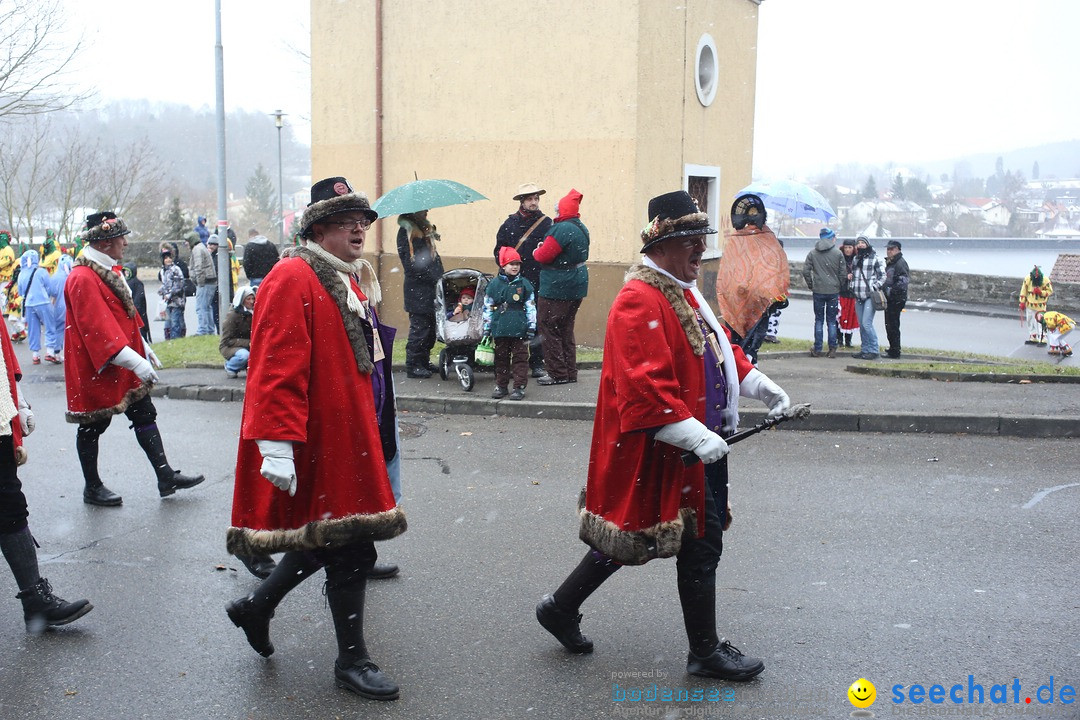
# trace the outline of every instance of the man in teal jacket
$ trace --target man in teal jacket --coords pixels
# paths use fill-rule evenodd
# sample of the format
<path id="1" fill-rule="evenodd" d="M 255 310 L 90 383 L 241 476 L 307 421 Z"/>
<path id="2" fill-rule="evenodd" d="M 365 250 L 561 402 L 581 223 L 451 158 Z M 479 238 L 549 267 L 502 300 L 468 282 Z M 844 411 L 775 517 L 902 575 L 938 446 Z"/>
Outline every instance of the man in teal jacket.
<path id="1" fill-rule="evenodd" d="M 538 328 L 542 337 L 545 368 L 547 375 L 536 380 L 541 385 L 553 385 L 577 382 L 576 346 L 574 330 L 576 316 L 582 300 L 588 292 L 588 271 L 586 265 L 589 253 L 589 231 L 580 219 L 579 207 L 583 197 L 577 190 L 572 189 L 557 205 L 557 215 L 548 235 L 533 253 L 533 258 L 541 265 L 538 307 Z"/>

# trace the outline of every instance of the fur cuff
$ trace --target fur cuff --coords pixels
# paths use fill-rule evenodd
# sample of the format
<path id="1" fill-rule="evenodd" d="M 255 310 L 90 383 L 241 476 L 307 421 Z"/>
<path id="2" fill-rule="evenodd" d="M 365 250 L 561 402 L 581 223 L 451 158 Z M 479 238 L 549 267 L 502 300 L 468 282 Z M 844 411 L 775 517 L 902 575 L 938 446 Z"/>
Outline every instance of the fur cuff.
<path id="1" fill-rule="evenodd" d="M 231 555 L 248 555 L 269 554 L 293 550 L 309 551 L 324 548 L 342 547 L 360 541 L 384 541 L 400 535 L 407 529 L 406 516 L 399 506 L 390 510 L 372 514 L 357 514 L 341 518 L 312 522 L 297 529 L 257 530 L 246 528 L 230 527 L 227 532 L 226 549 Z"/>
<path id="2" fill-rule="evenodd" d="M 136 309 L 132 298 L 126 286 L 124 278 L 111 270 L 103 267 L 97 263 L 89 260 L 80 255 L 73 262 L 73 266 L 86 266 L 96 273 L 102 281 L 118 299 L 123 306 L 128 317 L 133 319 L 136 315 Z"/>

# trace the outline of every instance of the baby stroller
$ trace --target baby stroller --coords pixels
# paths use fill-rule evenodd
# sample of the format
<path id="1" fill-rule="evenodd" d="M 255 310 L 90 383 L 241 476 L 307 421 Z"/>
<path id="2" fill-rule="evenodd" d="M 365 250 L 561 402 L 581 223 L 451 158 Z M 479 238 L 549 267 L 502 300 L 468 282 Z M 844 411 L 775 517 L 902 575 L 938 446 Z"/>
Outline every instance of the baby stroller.
<path id="1" fill-rule="evenodd" d="M 473 372 L 476 348 L 483 338 L 483 300 L 487 284 L 492 276 L 474 269 L 462 268 L 449 271 L 442 275 L 436 287 L 436 338 L 445 344 L 445 348 L 440 351 L 438 364 L 440 376 L 445 381 L 455 374 L 465 391 L 471 391 L 474 385 Z M 474 302 L 467 318 L 456 316 L 454 312 L 462 294 L 468 288 L 474 292 Z"/>

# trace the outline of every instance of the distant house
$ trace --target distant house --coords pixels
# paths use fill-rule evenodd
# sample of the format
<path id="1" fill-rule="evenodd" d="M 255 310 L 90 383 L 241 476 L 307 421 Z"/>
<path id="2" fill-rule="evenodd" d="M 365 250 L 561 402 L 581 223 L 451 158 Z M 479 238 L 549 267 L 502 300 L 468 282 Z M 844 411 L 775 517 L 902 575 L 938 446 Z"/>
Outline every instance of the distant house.
<path id="1" fill-rule="evenodd" d="M 887 200 L 866 200 L 853 205 L 847 212 L 844 218 L 844 227 L 856 234 L 864 234 L 870 237 L 872 232 L 876 237 L 880 227 L 884 227 L 890 236 L 909 237 L 920 235 L 928 220 L 927 211 L 920 205 L 911 201 Z"/>
<path id="2" fill-rule="evenodd" d="M 1004 227 L 1008 226 L 1011 216 L 1011 212 L 995 199 L 989 198 L 965 198 L 948 204 L 942 210 L 947 217 L 956 218 L 962 215 L 969 215 L 991 226 Z"/>

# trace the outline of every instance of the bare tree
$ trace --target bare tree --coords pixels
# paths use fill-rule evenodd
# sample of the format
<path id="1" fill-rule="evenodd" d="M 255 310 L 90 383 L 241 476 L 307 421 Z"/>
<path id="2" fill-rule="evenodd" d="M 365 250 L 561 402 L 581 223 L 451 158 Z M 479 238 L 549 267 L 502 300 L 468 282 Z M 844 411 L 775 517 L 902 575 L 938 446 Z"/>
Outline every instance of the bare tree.
<path id="1" fill-rule="evenodd" d="M 118 215 L 125 218 L 132 229 L 145 237 L 155 233 L 160 220 L 160 213 L 166 197 L 165 186 L 165 170 L 157 158 L 152 144 L 144 138 L 121 147 L 100 152 L 95 175 L 88 190 L 88 195 L 98 209 L 111 209 Z"/>
<path id="2" fill-rule="evenodd" d="M 76 215 L 77 209 L 85 207 L 85 198 L 93 183 L 94 174 L 100 153 L 98 141 L 83 137 L 76 128 L 72 128 L 58 138 L 59 146 L 66 149 L 54 158 L 51 173 L 52 179 L 50 198 L 57 224 L 57 234 L 61 237 L 70 237 L 82 227 L 82 216 Z"/>
<path id="3" fill-rule="evenodd" d="M 43 200 L 42 193 L 48 182 L 47 167 L 50 149 L 48 140 L 49 122 L 34 117 L 32 122 L 21 124 L 7 133 L 7 141 L 0 143 L 0 181 L 3 185 L 0 196 L 8 226 L 14 232 L 28 242 L 34 237 L 35 222 L 39 219 Z"/>
<path id="4" fill-rule="evenodd" d="M 64 29 L 64 15 L 61 0 L 0 0 L 0 113 L 0 118 L 42 114 L 70 107 L 85 96 L 73 92 L 63 81 L 63 74 L 80 49 L 81 42 L 71 44 L 61 37 Z"/>

